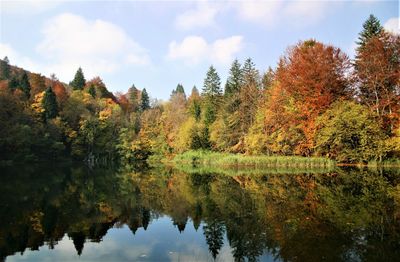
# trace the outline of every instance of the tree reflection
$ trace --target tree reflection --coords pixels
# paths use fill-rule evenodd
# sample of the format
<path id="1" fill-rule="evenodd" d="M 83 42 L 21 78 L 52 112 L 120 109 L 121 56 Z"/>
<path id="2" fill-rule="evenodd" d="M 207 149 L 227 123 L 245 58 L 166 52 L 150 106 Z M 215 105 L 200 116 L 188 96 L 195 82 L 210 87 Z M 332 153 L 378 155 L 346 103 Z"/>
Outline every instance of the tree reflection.
<path id="1" fill-rule="evenodd" d="M 84 252 L 85 241 L 100 242 L 111 228 L 127 225 L 134 235 L 140 227 L 145 230 L 151 227 L 152 220 L 162 215 L 168 215 L 179 232 L 183 233 L 190 222 L 204 237 L 212 257 L 217 260 L 226 236 L 235 261 L 254 261 L 267 253 L 279 260 L 290 261 L 347 261 L 351 260 L 372 261 L 380 260 L 394 261 L 400 257 L 400 176 L 397 170 L 381 170 L 339 169 L 329 174 L 259 174 L 251 176 L 240 175 L 232 176 L 203 173 L 185 173 L 169 169 L 148 170 L 144 173 L 133 170 L 91 170 L 81 166 L 49 167 L 40 167 L 14 170 L 2 170 L 2 182 L 0 186 L 0 257 L 4 258 L 17 252 L 23 253 L 27 248 L 34 250 L 45 244 L 52 248 L 67 234 L 72 240 L 79 256 Z"/>

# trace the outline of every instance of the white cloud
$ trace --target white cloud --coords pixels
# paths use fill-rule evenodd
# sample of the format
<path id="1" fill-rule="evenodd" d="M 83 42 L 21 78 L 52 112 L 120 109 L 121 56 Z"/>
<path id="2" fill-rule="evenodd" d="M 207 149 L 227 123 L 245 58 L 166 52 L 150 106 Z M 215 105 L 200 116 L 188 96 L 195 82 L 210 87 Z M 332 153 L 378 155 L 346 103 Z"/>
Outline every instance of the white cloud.
<path id="1" fill-rule="evenodd" d="M 280 11 L 283 5 L 283 1 L 263 1 L 246 1 L 235 3 L 234 6 L 237 12 L 242 19 L 246 20 L 251 22 L 260 23 L 264 25 L 270 26 L 274 25 L 277 21 L 277 17 L 280 15 Z"/>
<path id="2" fill-rule="evenodd" d="M 187 64 L 194 65 L 204 61 L 221 64 L 226 64 L 230 63 L 233 59 L 235 54 L 241 51 L 243 44 L 243 36 L 234 36 L 226 38 L 218 39 L 212 43 L 208 43 L 205 39 L 199 36 L 187 36 L 180 44 L 174 41 L 169 44 L 169 50 L 167 58 L 171 60 L 176 60 L 181 59 Z"/>
<path id="3" fill-rule="evenodd" d="M 334 8 L 337 3 L 325 1 L 290 1 L 285 5 L 284 10 L 286 16 L 291 18 L 291 23 L 295 25 L 302 25 L 302 26 L 315 23 L 324 17 L 329 9 Z"/>
<path id="4" fill-rule="evenodd" d="M 3 13 L 12 15 L 17 14 L 25 14 L 23 15 L 32 14 L 36 14 L 47 11 L 56 7 L 62 3 L 61 1 L 48 1 L 50 0 L 44 1 L 39 0 L 11 1 L 6 1 L 2 0 L 0 1 L 1 11 Z"/>
<path id="5" fill-rule="evenodd" d="M 112 73 L 118 70 L 121 66 L 132 65 L 150 65 L 150 60 L 147 51 L 126 34 L 123 29 L 114 24 L 101 20 L 87 20 L 84 18 L 73 14 L 64 13 L 49 20 L 42 31 L 44 37 L 37 47 L 37 51 L 45 58 L 47 62 L 43 73 L 48 74 L 55 71 L 62 80 L 70 79 L 80 65 L 89 77 L 105 73 Z"/>
<path id="6" fill-rule="evenodd" d="M 394 34 L 400 34 L 400 18 L 398 17 L 393 17 L 395 18 L 390 18 L 384 25 L 385 30 Z"/>
<path id="7" fill-rule="evenodd" d="M 308 25 L 316 22 L 323 18 L 328 10 L 337 6 L 337 4 L 331 1 L 275 1 L 254 0 L 250 1 L 246 1 L 235 3 L 234 6 L 241 19 L 270 27 L 283 23 L 286 23 L 291 25 L 302 26 Z"/>
<path id="8" fill-rule="evenodd" d="M 39 72 L 41 68 L 38 64 L 36 64 L 29 58 L 22 55 L 15 50 L 9 45 L 4 43 L 0 43 L 0 58 L 3 59 L 6 55 L 10 61 L 11 66 L 12 65 L 16 65 L 25 69 L 35 72 Z"/>
<path id="9" fill-rule="evenodd" d="M 177 16 L 175 20 L 175 25 L 180 29 L 187 30 L 192 29 L 198 27 L 206 27 L 211 26 L 215 24 L 215 18 L 217 14 L 220 10 L 219 6 L 215 4 L 210 4 L 206 2 L 198 2 L 197 7 L 192 10 L 188 10 L 188 11 Z"/>

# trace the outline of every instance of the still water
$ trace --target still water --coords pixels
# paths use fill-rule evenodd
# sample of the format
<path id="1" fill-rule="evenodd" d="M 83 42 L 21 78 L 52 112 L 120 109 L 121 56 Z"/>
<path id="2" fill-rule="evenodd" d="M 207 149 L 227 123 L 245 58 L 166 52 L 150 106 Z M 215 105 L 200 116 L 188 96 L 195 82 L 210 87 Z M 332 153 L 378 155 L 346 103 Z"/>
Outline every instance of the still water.
<path id="1" fill-rule="evenodd" d="M 55 166 L 47 165 L 6 168 L 0 169 L 0 261 L 230 261 L 400 261 L 400 170 L 335 169 L 329 172 L 298 173 L 294 169 L 287 172 L 268 170 L 256 173 L 235 171 L 220 173 L 194 169 L 182 171 L 171 168 L 140 169 L 126 168 L 106 168 L 90 169 L 84 166 L 74 165 Z"/>

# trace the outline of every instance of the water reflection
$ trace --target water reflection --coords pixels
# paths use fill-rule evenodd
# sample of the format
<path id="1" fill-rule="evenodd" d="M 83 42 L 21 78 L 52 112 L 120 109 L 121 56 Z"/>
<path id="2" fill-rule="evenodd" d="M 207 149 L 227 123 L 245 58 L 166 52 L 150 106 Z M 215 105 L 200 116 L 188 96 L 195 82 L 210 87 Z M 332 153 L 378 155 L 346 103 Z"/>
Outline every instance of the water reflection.
<path id="1" fill-rule="evenodd" d="M 90 260 L 121 261 L 128 260 L 177 261 L 210 261 L 253 260 L 272 261 L 396 261 L 400 256 L 400 170 L 375 171 L 354 169 L 339 169 L 327 174 L 261 174 L 216 174 L 193 170 L 178 171 L 170 168 L 149 169 L 144 171 L 101 169 L 91 170 L 81 166 L 48 166 L 11 168 L 1 170 L 0 199 L 0 258 L 11 260 L 25 259 L 34 260 Z"/>

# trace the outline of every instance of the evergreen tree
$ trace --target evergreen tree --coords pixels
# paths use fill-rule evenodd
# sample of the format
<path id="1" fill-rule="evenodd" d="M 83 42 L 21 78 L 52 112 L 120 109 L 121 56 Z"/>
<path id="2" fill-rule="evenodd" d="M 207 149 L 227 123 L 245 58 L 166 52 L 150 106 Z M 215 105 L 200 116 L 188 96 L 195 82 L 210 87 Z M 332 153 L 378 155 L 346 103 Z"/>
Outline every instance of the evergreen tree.
<path id="1" fill-rule="evenodd" d="M 272 68 L 270 67 L 268 67 L 268 69 L 264 74 L 262 78 L 262 86 L 265 91 L 271 87 L 274 80 L 274 72 Z"/>
<path id="2" fill-rule="evenodd" d="M 206 126 L 207 126 L 214 122 L 216 118 L 217 113 L 219 106 L 220 98 L 222 93 L 220 85 L 220 78 L 216 70 L 213 66 L 210 66 L 204 81 L 203 90 L 203 94 L 205 98 L 205 112 L 204 110 L 205 118 L 205 122 Z"/>
<path id="3" fill-rule="evenodd" d="M 185 94 L 184 88 L 182 84 L 178 84 L 175 91 L 176 93 L 180 93 Z"/>
<path id="4" fill-rule="evenodd" d="M 139 100 L 138 102 L 139 96 L 139 91 L 133 83 L 132 85 L 128 92 L 129 92 L 129 101 L 132 106 L 132 111 L 135 112 L 139 109 Z"/>
<path id="5" fill-rule="evenodd" d="M 258 88 L 260 85 L 260 78 L 258 70 L 255 67 L 255 65 L 251 58 L 247 58 L 243 66 L 242 73 L 243 71 L 243 81 L 244 79 L 243 85 L 255 84 Z"/>
<path id="6" fill-rule="evenodd" d="M 148 94 L 145 88 L 142 90 L 141 99 L 140 108 L 142 112 L 148 109 L 150 109 L 150 103 Z"/>
<path id="7" fill-rule="evenodd" d="M 88 92 L 94 99 L 96 96 L 96 90 L 94 85 L 92 84 L 91 84 L 88 90 Z"/>
<path id="8" fill-rule="evenodd" d="M 218 98 L 222 93 L 220 85 L 221 85 L 220 80 L 220 78 L 216 70 L 213 66 L 210 66 L 205 79 L 204 81 L 203 90 L 203 94 L 204 96 L 209 98 L 212 100 L 218 99 Z"/>
<path id="9" fill-rule="evenodd" d="M 0 60 L 0 80 L 5 80 L 9 78 L 10 76 L 10 69 L 9 60 L 7 56 L 5 56 L 3 60 Z"/>
<path id="10" fill-rule="evenodd" d="M 56 97 L 55 93 L 52 91 L 51 87 L 48 87 L 43 98 L 42 104 L 45 111 L 44 112 L 45 119 L 51 119 L 56 117 L 58 113 L 58 109 Z"/>
<path id="11" fill-rule="evenodd" d="M 381 26 L 380 22 L 375 16 L 371 14 L 368 19 L 364 22 L 363 26 L 363 30 L 359 34 L 359 41 L 356 43 L 360 46 L 359 47 L 358 49 L 364 47 L 368 40 L 375 36 L 377 36 L 383 31 L 383 27 Z"/>
<path id="12" fill-rule="evenodd" d="M 86 83 L 86 81 L 84 77 L 83 71 L 82 71 L 81 67 L 79 67 L 76 73 L 74 79 L 68 84 L 73 87 L 74 90 L 82 90 L 84 87 Z"/>
<path id="13" fill-rule="evenodd" d="M 28 99 L 30 96 L 30 92 L 31 88 L 27 73 L 24 71 L 21 76 L 20 80 L 20 84 L 19 86 L 26 96 Z"/>
<path id="14" fill-rule="evenodd" d="M 233 94 L 238 92 L 240 90 L 243 80 L 243 76 L 241 66 L 241 65 L 236 58 L 231 66 L 228 78 L 225 87 L 225 96 L 229 96 Z"/>

